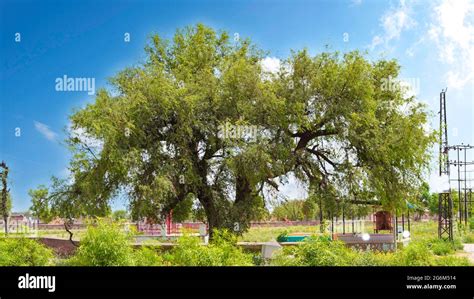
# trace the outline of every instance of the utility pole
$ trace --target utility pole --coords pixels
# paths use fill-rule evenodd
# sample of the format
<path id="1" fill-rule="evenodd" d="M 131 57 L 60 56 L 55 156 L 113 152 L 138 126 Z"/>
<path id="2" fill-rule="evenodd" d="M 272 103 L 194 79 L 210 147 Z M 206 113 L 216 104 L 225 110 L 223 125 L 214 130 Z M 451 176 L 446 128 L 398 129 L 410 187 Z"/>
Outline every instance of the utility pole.
<path id="1" fill-rule="evenodd" d="M 8 232 L 8 213 L 7 206 L 8 194 L 9 190 L 7 188 L 7 181 L 9 169 L 4 161 L 3 160 L 0 164 L 0 168 L 4 169 L 3 170 L 1 174 L 2 186 L 2 200 L 1 205 L 5 228 L 5 233 L 7 236 Z"/>
<path id="2" fill-rule="evenodd" d="M 449 152 L 447 128 L 446 103 L 446 90 L 442 90 L 440 94 L 440 108 L 439 115 L 440 113 L 439 148 L 439 176 L 447 175 L 449 183 Z M 438 212 L 438 238 L 453 241 L 453 226 L 451 190 L 443 190 L 439 193 Z"/>

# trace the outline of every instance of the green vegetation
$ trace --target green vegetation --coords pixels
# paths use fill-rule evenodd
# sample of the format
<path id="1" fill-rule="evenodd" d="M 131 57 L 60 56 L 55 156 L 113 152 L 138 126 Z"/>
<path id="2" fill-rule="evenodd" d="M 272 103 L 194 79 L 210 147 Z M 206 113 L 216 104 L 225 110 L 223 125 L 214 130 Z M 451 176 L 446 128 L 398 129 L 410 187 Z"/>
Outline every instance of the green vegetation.
<path id="1" fill-rule="evenodd" d="M 288 220 L 292 221 L 301 220 L 311 220 L 316 218 L 316 214 L 318 210 L 316 205 L 313 200 L 308 199 L 306 200 L 292 200 L 286 201 L 280 204 L 273 209 L 272 215 L 275 219 L 280 220 Z"/>
<path id="2" fill-rule="evenodd" d="M 162 266 L 166 264 L 163 258 L 157 251 L 158 250 L 157 246 L 143 246 L 134 251 L 134 261 L 133 265 L 138 266 Z"/>
<path id="3" fill-rule="evenodd" d="M 357 250 L 346 247 L 341 241 L 332 241 L 319 232 L 319 227 L 253 228 L 239 238 L 226 230 L 215 231 L 213 240 L 207 245 L 202 244 L 201 239 L 186 234 L 178 239 L 171 250 L 162 250 L 158 242 L 142 244 L 138 247 L 134 247 L 132 241 L 137 232 L 124 230 L 121 222 L 115 222 L 110 219 L 100 219 L 82 232 L 80 245 L 75 254 L 67 259 L 54 258 L 53 252 L 36 241 L 19 236 L 0 239 L 0 265 L 38 265 L 103 266 L 247 266 L 264 264 L 261 256 L 244 252 L 237 244 L 237 240 L 270 241 L 294 232 L 307 232 L 313 236 L 296 246 L 286 246 L 270 261 L 270 265 L 289 266 L 443 266 L 470 266 L 468 259 L 456 255 L 462 247 L 460 239 L 450 242 L 442 241 L 433 237 L 437 223 L 413 223 L 412 240 L 408 246 L 399 248 L 396 252 L 378 252 L 367 250 Z M 468 234 L 464 238 L 473 236 Z"/>
<path id="4" fill-rule="evenodd" d="M 0 266 L 43 266 L 52 265 L 53 263 L 54 256 L 52 251 L 36 241 L 22 237 L 0 238 Z"/>
<path id="5" fill-rule="evenodd" d="M 215 236 L 211 243 L 206 246 L 202 245 L 199 238 L 194 237 L 184 236 L 178 239 L 177 246 L 171 250 L 170 254 L 166 255 L 167 259 L 171 265 L 184 266 L 248 266 L 253 265 L 253 257 L 249 254 L 243 253 L 241 249 L 235 245 L 237 239 L 228 232 L 224 230 L 225 231 L 216 231 Z"/>
<path id="6" fill-rule="evenodd" d="M 76 266 L 159 266 L 164 264 L 162 257 L 156 253 L 156 247 L 141 246 L 139 249 L 133 249 L 130 243 L 133 233 L 125 233 L 121 228 L 119 223 L 112 222 L 105 220 L 98 220 L 96 225 L 90 225 L 82 238 L 78 249 L 74 256 L 62 262 L 63 265 Z"/>
<path id="7" fill-rule="evenodd" d="M 66 262 L 67 265 L 84 266 L 124 266 L 134 264 L 133 250 L 129 243 L 131 237 L 122 232 L 122 231 L 118 225 L 114 223 L 108 223 L 104 221 L 98 221 L 96 226 L 89 226 L 85 235 L 81 240 L 80 245 L 75 255 Z"/>
<path id="8" fill-rule="evenodd" d="M 125 220 L 129 218 L 128 212 L 125 210 L 117 210 L 112 213 L 112 218 L 114 221 L 118 221 Z"/>
<path id="9" fill-rule="evenodd" d="M 44 185 L 40 185 L 35 189 L 29 190 L 28 193 L 31 198 L 31 204 L 30 210 L 33 216 L 39 219 L 44 223 L 48 223 L 53 219 L 53 215 L 50 208 L 46 203 L 48 199 L 48 195 L 49 191 Z"/>
<path id="10" fill-rule="evenodd" d="M 448 256 L 438 257 L 429 248 L 425 242 L 412 242 L 405 248 L 400 249 L 394 253 L 387 253 L 371 251 L 361 251 L 352 249 L 347 247 L 341 241 L 332 241 L 322 238 L 310 238 L 302 244 L 298 246 L 286 247 L 280 252 L 272 262 L 272 265 L 283 266 L 438 266 L 458 266 L 469 265 L 469 261 L 463 257 Z"/>
<path id="11" fill-rule="evenodd" d="M 463 238 L 463 242 L 466 243 L 474 243 L 474 232 L 468 232 L 470 233 L 466 233 Z"/>
<path id="12" fill-rule="evenodd" d="M 178 239 L 177 245 L 169 252 L 165 253 L 161 253 L 158 246 L 141 246 L 140 249 L 134 249 L 130 243 L 132 235 L 123 232 L 117 224 L 104 221 L 98 221 L 96 226 L 90 226 L 84 236 L 81 240 L 80 245 L 75 255 L 64 262 L 64 265 L 83 266 L 158 266 L 165 265 L 188 266 L 225 266 L 252 265 L 252 255 L 243 253 L 241 249 L 236 246 L 236 237 L 226 231 L 221 231 L 217 232 L 213 242 L 206 246 L 202 245 L 199 238 L 186 235 Z"/>

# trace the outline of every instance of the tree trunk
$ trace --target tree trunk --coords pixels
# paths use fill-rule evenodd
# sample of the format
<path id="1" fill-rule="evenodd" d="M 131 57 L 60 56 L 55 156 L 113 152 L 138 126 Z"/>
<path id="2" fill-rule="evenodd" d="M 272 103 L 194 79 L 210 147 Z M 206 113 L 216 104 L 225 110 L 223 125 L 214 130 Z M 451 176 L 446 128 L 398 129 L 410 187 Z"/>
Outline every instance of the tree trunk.
<path id="1" fill-rule="evenodd" d="M 224 227 L 224 222 L 217 208 L 213 197 L 212 192 L 209 187 L 204 188 L 206 189 L 200 192 L 198 197 L 205 211 L 208 224 L 209 234 L 209 239 L 213 239 L 213 229 L 219 229 Z"/>
<path id="2" fill-rule="evenodd" d="M 2 210 L 5 228 L 5 235 L 9 234 L 8 233 L 8 216 L 7 205 L 8 195 L 7 182 L 8 172 L 9 170 L 4 160 L 0 165 L 3 169 L 2 176 L 2 186 L 3 184 L 2 193 Z"/>

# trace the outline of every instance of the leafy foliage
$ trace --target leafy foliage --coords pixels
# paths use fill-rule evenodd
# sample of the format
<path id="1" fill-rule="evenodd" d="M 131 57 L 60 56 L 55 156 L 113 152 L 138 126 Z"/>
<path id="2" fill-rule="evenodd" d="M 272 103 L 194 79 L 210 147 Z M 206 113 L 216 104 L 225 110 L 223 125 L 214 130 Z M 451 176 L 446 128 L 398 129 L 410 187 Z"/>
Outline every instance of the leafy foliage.
<path id="1" fill-rule="evenodd" d="M 201 243 L 198 237 L 184 236 L 178 239 L 178 245 L 167 255 L 167 259 L 172 265 L 183 266 L 248 266 L 253 265 L 253 257 L 249 254 L 243 253 L 241 249 L 235 245 L 236 238 L 227 231 L 223 230 L 224 231 L 215 231 L 214 238 L 210 244 L 206 246 L 201 244 Z"/>
<path id="2" fill-rule="evenodd" d="M 453 245 L 449 242 L 448 242 L 441 240 L 436 240 L 430 244 L 430 248 L 433 252 L 434 254 L 439 255 L 445 255 L 453 253 L 454 251 Z"/>
<path id="3" fill-rule="evenodd" d="M 127 211 L 125 210 L 117 210 L 112 213 L 112 219 L 115 221 L 125 220 L 128 219 L 129 216 Z"/>
<path id="4" fill-rule="evenodd" d="M 402 250 L 401 249 L 397 255 L 398 259 L 398 265 L 409 266 L 428 266 L 433 264 L 434 257 L 432 253 L 428 249 L 423 242 L 411 242 L 407 247 Z"/>
<path id="5" fill-rule="evenodd" d="M 47 266 L 52 264 L 54 256 L 52 251 L 36 241 L 22 237 L 17 238 L 4 238 L 0 239 L 0 266 Z"/>
<path id="6" fill-rule="evenodd" d="M 468 259 L 464 258 L 452 256 L 445 256 L 439 257 L 433 254 L 426 242 L 411 242 L 407 247 L 400 249 L 395 253 L 354 250 L 345 246 L 341 241 L 331 241 L 321 238 L 313 238 L 298 247 L 285 248 L 278 254 L 272 263 L 273 265 L 294 266 L 431 266 L 435 265 L 446 266 L 456 266 L 469 265 Z"/>
<path id="7" fill-rule="evenodd" d="M 463 238 L 463 242 L 466 243 L 474 243 L 474 233 L 470 232 L 470 233 L 465 234 Z"/>
<path id="8" fill-rule="evenodd" d="M 53 219 L 53 215 L 48 204 L 47 205 L 48 196 L 49 192 L 46 186 L 41 185 L 36 189 L 31 189 L 27 192 L 31 198 L 32 206 L 31 205 L 30 210 L 33 216 L 38 218 L 43 222 L 48 223 Z"/>
<path id="9" fill-rule="evenodd" d="M 161 266 L 165 265 L 165 262 L 163 258 L 157 251 L 157 250 L 156 246 L 152 247 L 145 246 L 141 246 L 140 248 L 134 251 L 134 265 L 137 266 Z"/>
<path id="10" fill-rule="evenodd" d="M 290 200 L 282 203 L 277 206 L 273 209 L 272 216 L 278 220 L 288 220 L 292 221 L 299 220 L 303 220 L 305 216 L 303 209 L 305 201 L 303 200 Z"/>
<path id="11" fill-rule="evenodd" d="M 66 264 L 78 266 L 126 266 L 134 264 L 133 255 L 133 250 L 129 243 L 130 237 L 121 231 L 120 227 L 115 223 L 104 221 L 98 221 L 96 225 L 92 225 L 88 226 L 87 232 L 81 240 L 80 245 L 75 255 L 71 258 Z"/>
<path id="12" fill-rule="evenodd" d="M 203 245 L 198 237 L 184 236 L 179 238 L 176 247 L 169 252 L 164 254 L 160 252 L 156 246 L 142 246 L 138 249 L 133 249 L 130 243 L 130 236 L 123 232 L 118 224 L 102 220 L 95 225 L 89 226 L 85 235 L 81 240 L 80 246 L 76 254 L 65 263 L 66 265 L 85 266 L 159 266 L 166 265 L 189 266 L 244 266 L 252 265 L 253 259 L 252 255 L 243 253 L 241 249 L 236 246 L 236 237 L 226 231 L 222 231 L 216 232 L 214 240 L 208 245 Z"/>
<path id="13" fill-rule="evenodd" d="M 351 250 L 347 249 L 345 245 L 340 241 L 333 241 L 322 238 L 313 238 L 308 239 L 300 245 L 296 247 L 284 248 L 283 251 L 283 255 L 277 256 L 274 262 L 275 265 L 293 265 L 316 266 L 347 266 L 352 264 Z"/>
<path id="14" fill-rule="evenodd" d="M 434 263 L 435 266 L 472 266 L 472 265 L 466 257 L 447 256 L 444 256 L 437 258 Z"/>

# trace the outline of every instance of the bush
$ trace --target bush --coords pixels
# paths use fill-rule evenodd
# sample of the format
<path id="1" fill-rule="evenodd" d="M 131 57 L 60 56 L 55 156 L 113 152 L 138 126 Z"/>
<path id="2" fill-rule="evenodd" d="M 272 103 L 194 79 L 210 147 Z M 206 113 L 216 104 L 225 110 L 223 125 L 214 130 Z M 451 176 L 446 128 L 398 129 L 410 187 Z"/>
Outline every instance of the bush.
<path id="1" fill-rule="evenodd" d="M 453 246 L 454 244 L 454 249 L 457 250 L 463 250 L 464 248 L 464 244 L 463 246 L 462 239 L 460 238 L 455 238 L 454 241 Z"/>
<path id="2" fill-rule="evenodd" d="M 394 258 L 396 265 L 405 266 L 430 266 L 434 264 L 434 257 L 424 242 L 411 242 L 410 244 L 401 250 L 396 253 Z"/>
<path id="3" fill-rule="evenodd" d="M 22 237 L 20 238 L 5 238 L 0 240 L 0 266 L 44 266 L 51 265 L 54 257 L 53 251 L 34 240 Z"/>
<path id="4" fill-rule="evenodd" d="M 143 246 L 139 249 L 134 250 L 130 244 L 133 233 L 127 234 L 121 230 L 120 224 L 104 220 L 99 220 L 96 226 L 89 226 L 84 236 L 81 240 L 80 245 L 75 255 L 65 262 L 64 265 L 79 266 L 159 266 L 164 264 L 163 259 L 154 248 Z"/>
<path id="5" fill-rule="evenodd" d="M 435 258 L 434 265 L 437 266 L 469 266 L 471 265 L 469 261 L 466 257 L 447 256 L 443 256 L 436 259 Z"/>
<path id="6" fill-rule="evenodd" d="M 474 233 L 470 233 L 466 234 L 463 238 L 463 242 L 466 243 L 474 243 Z"/>
<path id="7" fill-rule="evenodd" d="M 345 246 L 344 242 L 338 241 L 333 241 L 322 238 L 318 238 L 310 237 L 299 245 L 291 248 L 285 248 L 278 254 L 276 256 L 272 263 L 273 265 L 286 266 L 347 266 L 352 264 L 355 252 Z"/>
<path id="8" fill-rule="evenodd" d="M 136 266 L 160 266 L 164 265 L 164 261 L 161 255 L 160 255 L 155 251 L 157 250 L 150 247 L 149 247 L 144 246 L 139 249 L 135 251 L 134 252 L 134 256 L 133 258 L 135 267 Z"/>
<path id="9" fill-rule="evenodd" d="M 394 254 L 389 252 L 388 253 L 382 252 L 376 252 L 367 250 L 365 251 L 358 251 L 355 255 L 353 261 L 353 266 L 390 266 L 395 264 L 394 259 Z"/>
<path id="10" fill-rule="evenodd" d="M 388 252 L 380 252 L 355 250 L 348 248 L 341 241 L 331 241 L 320 238 L 312 238 L 298 246 L 283 248 L 275 257 L 271 264 L 279 266 L 431 266 L 435 265 L 444 266 L 461 266 L 469 264 L 468 259 L 451 256 L 436 257 L 430 250 L 428 242 L 412 242 L 407 246 L 394 253 Z M 430 243 L 440 255 L 446 251 L 453 252 L 455 245 L 447 242 L 437 242 Z"/>
<path id="11" fill-rule="evenodd" d="M 199 238 L 186 235 L 179 238 L 177 242 L 177 246 L 171 250 L 171 252 L 166 255 L 166 259 L 170 264 L 180 266 L 248 266 L 254 264 L 252 263 L 253 257 L 249 254 L 245 254 L 240 248 L 236 246 L 236 238 L 231 234 L 225 230 L 221 231 L 214 231 L 214 238 L 210 244 L 206 245 L 202 245 Z"/>
<path id="12" fill-rule="evenodd" d="M 451 242 L 438 239 L 435 239 L 428 244 L 429 247 L 435 255 L 439 255 L 443 256 L 446 255 L 453 253 L 455 251 L 454 246 Z"/>
<path id="13" fill-rule="evenodd" d="M 84 236 L 81 240 L 80 245 L 76 253 L 67 263 L 68 265 L 83 266 L 122 266 L 133 265 L 133 250 L 129 243 L 130 237 L 121 231 L 119 226 L 114 223 L 101 220 L 97 222 L 97 226 L 89 226 Z"/>

